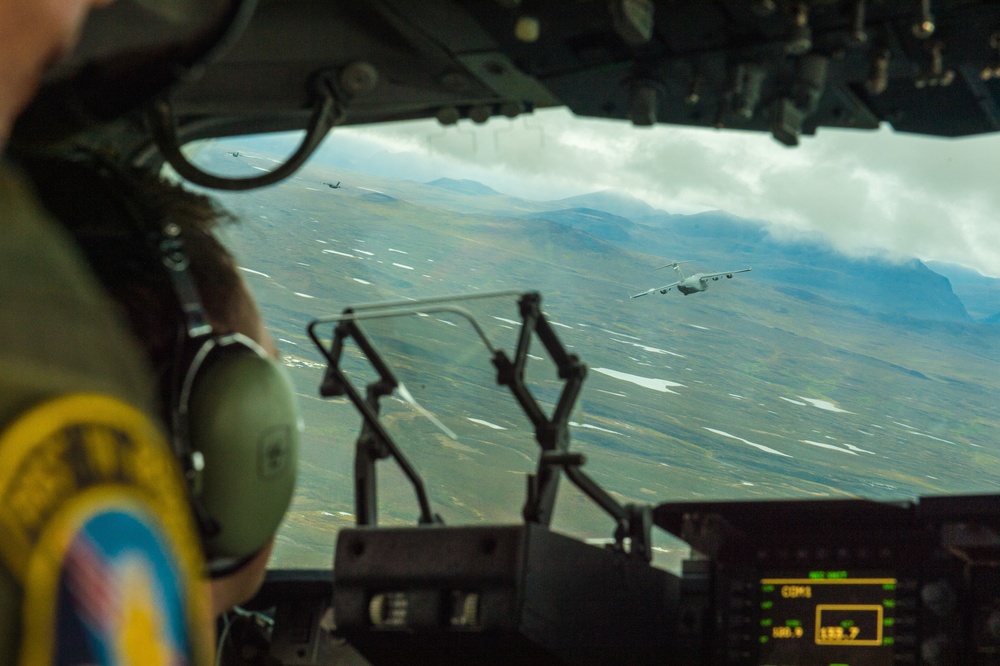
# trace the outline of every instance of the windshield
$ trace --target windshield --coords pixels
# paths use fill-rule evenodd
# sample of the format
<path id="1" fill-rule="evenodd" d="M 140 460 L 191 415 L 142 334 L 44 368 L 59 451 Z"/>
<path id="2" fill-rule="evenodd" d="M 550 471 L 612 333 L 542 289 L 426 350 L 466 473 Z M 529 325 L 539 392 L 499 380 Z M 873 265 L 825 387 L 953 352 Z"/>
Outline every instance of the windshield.
<path id="1" fill-rule="evenodd" d="M 826 129 L 789 150 L 767 135 L 669 127 L 637 129 L 624 123 L 574 118 L 563 110 L 446 129 L 427 121 L 335 130 L 309 165 L 279 185 L 247 194 L 218 195 L 242 222 L 223 231 L 285 359 L 298 392 L 306 427 L 296 497 L 280 533 L 272 567 L 328 567 L 337 530 L 354 524 L 353 456 L 362 418 L 345 398 L 318 395 L 327 362 L 306 334 L 308 322 L 362 304 L 506 290 L 541 293 L 541 308 L 563 346 L 588 366 L 586 378 L 569 420 L 570 450 L 586 454 L 585 472 L 622 504 L 719 499 L 834 498 L 910 499 L 917 496 L 995 492 L 1000 482 L 996 398 L 1000 309 L 1000 237 L 993 220 L 1000 207 L 992 169 L 998 137 L 951 140 Z M 498 378 L 488 348 L 466 317 L 417 304 L 401 315 L 362 323 L 401 384 L 380 406 L 387 431 L 424 480 L 432 511 L 448 523 L 518 522 L 540 450 L 530 420 Z M 189 147 L 201 166 L 217 173 L 248 176 L 272 168 L 294 148 L 297 136 L 277 135 L 208 141 Z M 555 506 L 553 527 L 585 539 L 610 539 L 614 525 L 607 515 L 564 479 Z M 521 320 L 516 294 L 461 302 L 494 347 L 514 354 Z M 413 488 L 391 460 L 378 463 L 378 524 L 414 524 L 420 514 Z M 533 340 L 525 376 L 538 403 L 550 416 L 565 384 L 544 345 Z M 375 375 L 355 345 L 347 344 L 343 368 L 361 392 Z M 660 534 L 656 552 L 673 568 L 685 550 Z M 333 324 L 317 329 L 329 346 Z"/>

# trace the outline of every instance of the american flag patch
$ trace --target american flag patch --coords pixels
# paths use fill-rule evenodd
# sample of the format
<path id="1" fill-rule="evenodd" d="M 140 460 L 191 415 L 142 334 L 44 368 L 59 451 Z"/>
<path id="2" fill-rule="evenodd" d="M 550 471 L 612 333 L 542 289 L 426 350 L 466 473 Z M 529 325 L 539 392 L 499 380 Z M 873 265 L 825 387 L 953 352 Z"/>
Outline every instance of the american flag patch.
<path id="1" fill-rule="evenodd" d="M 152 666 L 188 666 L 191 652 L 185 617 L 185 590 L 175 564 L 164 555 L 170 551 L 150 517 L 134 507 L 113 507 L 101 507 L 82 524 L 65 551 L 60 568 L 56 608 L 55 648 L 52 663 L 61 666 L 74 666 L 78 664 L 148 664 Z"/>
<path id="2" fill-rule="evenodd" d="M 97 394 L 78 394 L 45 402 L 24 414 L 0 435 L 0 566 L 15 576 L 24 590 L 19 655 L 0 654 L 0 662 L 29 666 L 200 666 L 210 663 L 212 650 L 210 607 L 203 578 L 204 562 L 179 467 L 160 431 L 144 414 L 117 399 Z"/>

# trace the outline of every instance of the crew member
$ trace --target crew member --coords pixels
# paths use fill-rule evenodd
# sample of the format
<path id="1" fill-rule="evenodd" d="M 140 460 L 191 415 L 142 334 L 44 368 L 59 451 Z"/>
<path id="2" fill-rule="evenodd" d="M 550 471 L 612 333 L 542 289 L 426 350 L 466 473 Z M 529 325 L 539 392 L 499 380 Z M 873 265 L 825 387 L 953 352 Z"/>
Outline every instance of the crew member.
<path id="1" fill-rule="evenodd" d="M 204 567 L 196 524 L 188 507 L 185 483 L 157 420 L 155 386 L 150 369 L 126 325 L 111 306 L 67 236 L 54 226 L 17 173 L 0 161 L 0 530 L 0 664 L 207 664 L 211 662 L 210 606 L 200 579 Z M 72 49 L 82 22 L 90 9 L 108 4 L 108 0 L 0 0 L 0 151 L 7 143 L 13 122 L 30 101 L 47 68 Z M 162 0 L 163 8 L 177 9 L 175 0 Z"/>
<path id="2" fill-rule="evenodd" d="M 250 598 L 261 585 L 276 530 L 292 497 L 300 423 L 294 395 L 258 308 L 230 253 L 213 233 L 216 225 L 235 220 L 213 200 L 145 171 L 123 172 L 91 156 L 31 163 L 28 169 L 46 206 L 70 230 L 108 294 L 119 304 L 154 370 L 159 388 L 159 406 L 181 464 L 199 481 L 189 481 L 189 493 L 200 524 L 211 581 L 212 608 L 215 616 Z M 172 273 L 173 252 L 179 252 L 194 291 L 191 295 Z M 202 315 L 211 333 L 192 336 L 188 328 L 191 312 Z M 203 469 L 194 470 L 187 457 L 197 452 Z M 267 473 L 260 473 L 261 455 L 267 456 Z M 230 371 L 226 362 L 248 365 Z M 213 379 L 212 373 L 221 373 L 225 380 Z M 167 225 L 172 236 L 163 236 Z M 163 241 L 171 248 L 164 254 Z"/>

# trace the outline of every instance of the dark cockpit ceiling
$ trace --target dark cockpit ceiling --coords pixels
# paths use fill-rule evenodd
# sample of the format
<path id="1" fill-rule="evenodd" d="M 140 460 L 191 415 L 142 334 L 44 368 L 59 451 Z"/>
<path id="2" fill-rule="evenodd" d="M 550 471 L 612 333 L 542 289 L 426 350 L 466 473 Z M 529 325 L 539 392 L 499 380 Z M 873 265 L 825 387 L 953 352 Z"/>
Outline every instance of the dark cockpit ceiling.
<path id="1" fill-rule="evenodd" d="M 315 98 L 316 79 L 327 76 L 334 85 L 347 125 L 434 116 L 446 124 L 466 117 L 480 122 L 496 115 L 511 116 L 537 108 L 564 105 L 578 115 L 628 119 L 638 124 L 665 123 L 769 131 L 788 143 L 823 126 L 873 128 L 884 120 L 900 131 L 952 137 L 1000 130 L 1000 18 L 1000 3 L 964 0 L 783 1 L 779 0 L 544 0 L 412 1 L 262 0 L 242 37 L 206 69 L 201 79 L 173 95 L 176 116 L 182 126 L 211 120 L 245 125 L 244 129 L 302 127 Z"/>
<path id="2" fill-rule="evenodd" d="M 883 120 L 899 131 L 954 137 L 1000 130 L 1000 3 L 979 0 L 443 0 L 243 0 L 252 10 L 244 27 L 168 96 L 179 140 L 305 128 L 324 99 L 334 104 L 333 122 L 346 125 L 434 117 L 447 125 L 467 118 L 481 123 L 493 116 L 512 117 L 544 107 L 565 106 L 577 115 L 621 119 L 640 125 L 665 123 L 769 132 L 789 146 L 822 127 L 876 128 Z M 120 143 L 142 142 L 144 123 L 133 118 L 129 129 L 117 128 Z"/>

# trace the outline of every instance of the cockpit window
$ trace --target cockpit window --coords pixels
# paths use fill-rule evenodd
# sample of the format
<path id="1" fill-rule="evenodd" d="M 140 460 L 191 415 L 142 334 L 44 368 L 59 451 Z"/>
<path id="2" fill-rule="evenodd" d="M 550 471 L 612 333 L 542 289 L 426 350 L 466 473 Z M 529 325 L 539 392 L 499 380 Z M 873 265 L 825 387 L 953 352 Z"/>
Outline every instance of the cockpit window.
<path id="1" fill-rule="evenodd" d="M 356 520 L 352 474 L 361 418 L 347 400 L 318 395 L 326 364 L 305 332 L 308 322 L 362 304 L 506 290 L 538 291 L 545 315 L 565 348 L 588 366 L 570 421 L 571 450 L 586 454 L 585 471 L 622 504 L 714 499 L 845 498 L 905 499 L 931 495 L 995 492 L 1000 473 L 996 392 L 1000 368 L 1000 234 L 994 222 L 1000 203 L 993 167 L 1000 137 L 942 139 L 824 129 L 792 151 L 766 135 L 668 127 L 641 130 L 618 122 L 576 119 L 563 111 L 447 128 L 424 122 L 336 130 L 306 168 L 277 186 L 250 194 L 219 194 L 244 222 L 224 231 L 296 382 L 306 426 L 297 496 L 279 536 L 274 567 L 328 567 L 336 532 Z M 540 451 L 530 422 L 509 391 L 497 385 L 490 354 L 464 318 L 445 313 L 413 312 L 365 325 L 403 386 L 384 400 L 382 412 L 391 435 L 422 476 L 433 509 L 447 524 L 518 522 Z M 200 165 L 217 173 L 249 175 L 270 169 L 294 148 L 296 136 L 215 139 L 192 148 Z M 596 541 L 611 537 L 614 523 L 565 479 L 555 506 L 555 528 Z M 379 462 L 379 524 L 414 524 L 419 513 L 411 487 L 393 462 Z M 498 348 L 513 352 L 521 320 L 515 296 L 463 304 Z M 551 410 L 559 396 L 560 379 L 543 345 L 534 344 L 524 373 L 539 402 Z M 362 387 L 373 379 L 359 352 L 349 347 L 344 364 Z M 669 565 L 679 558 L 675 543 L 657 545 Z"/>

